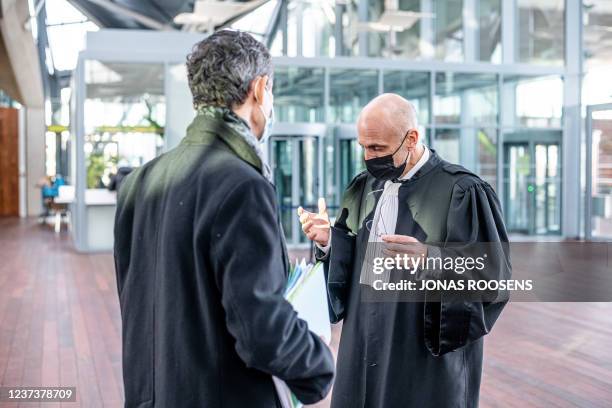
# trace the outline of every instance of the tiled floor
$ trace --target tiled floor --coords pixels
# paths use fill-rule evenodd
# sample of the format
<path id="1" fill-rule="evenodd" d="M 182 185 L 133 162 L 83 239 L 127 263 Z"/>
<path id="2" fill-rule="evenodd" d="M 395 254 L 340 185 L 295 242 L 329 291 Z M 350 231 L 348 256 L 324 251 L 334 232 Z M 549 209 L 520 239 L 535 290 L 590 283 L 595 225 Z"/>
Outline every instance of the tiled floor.
<path id="1" fill-rule="evenodd" d="M 112 259 L 109 253 L 85 255 L 74 252 L 65 233 L 57 237 L 52 231 L 34 223 L 10 219 L 0 219 L 0 386 L 77 386 L 79 404 L 63 404 L 67 407 L 117 407 L 122 405 L 122 392 L 119 314 Z M 481 392 L 481 407 L 612 407 L 612 303 L 515 303 L 509 305 L 485 343 L 485 359 L 484 376 Z M 341 327 L 334 327 L 333 348 L 337 347 Z M 329 400 L 316 406 L 328 407 Z M 34 407 L 38 404 L 27 403 L 21 406 Z"/>

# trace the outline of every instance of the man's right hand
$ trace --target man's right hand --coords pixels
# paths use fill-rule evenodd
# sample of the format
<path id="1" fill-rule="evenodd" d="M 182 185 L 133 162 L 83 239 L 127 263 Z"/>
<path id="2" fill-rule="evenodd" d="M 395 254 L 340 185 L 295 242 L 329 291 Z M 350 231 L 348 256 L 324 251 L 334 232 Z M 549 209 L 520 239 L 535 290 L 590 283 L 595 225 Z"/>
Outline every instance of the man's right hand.
<path id="1" fill-rule="evenodd" d="M 330 222 L 326 207 L 325 198 L 319 198 L 318 203 L 318 213 L 314 213 L 306 211 L 300 206 L 297 211 L 302 225 L 302 229 L 308 238 L 323 247 L 327 246 L 329 244 L 330 230 Z"/>

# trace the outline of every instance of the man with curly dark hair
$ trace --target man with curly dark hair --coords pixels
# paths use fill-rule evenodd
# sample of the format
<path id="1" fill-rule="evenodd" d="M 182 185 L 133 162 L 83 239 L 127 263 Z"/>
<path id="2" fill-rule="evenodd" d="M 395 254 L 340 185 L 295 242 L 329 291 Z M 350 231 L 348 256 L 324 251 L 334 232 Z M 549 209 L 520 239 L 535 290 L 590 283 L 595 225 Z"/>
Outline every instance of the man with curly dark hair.
<path id="1" fill-rule="evenodd" d="M 278 215 L 275 191 L 261 153 L 261 143 L 267 135 L 273 117 L 272 64 L 268 49 L 249 35 L 238 31 L 222 30 L 195 45 L 187 60 L 189 82 L 197 115 L 179 146 L 135 171 L 124 180 L 119 196 L 115 225 L 115 259 L 123 329 L 123 364 L 126 407 L 275 407 L 280 405 L 273 383 L 272 375 L 284 381 L 298 399 L 305 403 L 318 402 L 329 392 L 334 373 L 332 355 L 324 342 L 310 331 L 283 296 L 289 264 Z"/>

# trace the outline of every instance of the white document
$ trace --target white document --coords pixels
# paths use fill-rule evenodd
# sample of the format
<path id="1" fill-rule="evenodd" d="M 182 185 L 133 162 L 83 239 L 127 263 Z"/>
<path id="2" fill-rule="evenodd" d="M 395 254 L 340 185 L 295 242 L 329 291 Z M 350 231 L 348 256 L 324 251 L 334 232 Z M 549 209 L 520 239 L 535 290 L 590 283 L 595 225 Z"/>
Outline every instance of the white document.
<path id="1" fill-rule="evenodd" d="M 301 265 L 304 269 L 303 275 L 295 286 L 290 289 L 286 296 L 287 300 L 291 303 L 298 314 L 299 318 L 307 322 L 309 330 L 321 337 L 323 337 L 328 344 L 331 340 L 331 327 L 329 319 L 327 297 L 327 292 L 322 264 L 318 263 L 313 266 L 309 265 Z M 283 408 L 301 408 L 303 405 L 291 392 L 286 384 L 280 378 L 272 377 L 281 403 Z"/>

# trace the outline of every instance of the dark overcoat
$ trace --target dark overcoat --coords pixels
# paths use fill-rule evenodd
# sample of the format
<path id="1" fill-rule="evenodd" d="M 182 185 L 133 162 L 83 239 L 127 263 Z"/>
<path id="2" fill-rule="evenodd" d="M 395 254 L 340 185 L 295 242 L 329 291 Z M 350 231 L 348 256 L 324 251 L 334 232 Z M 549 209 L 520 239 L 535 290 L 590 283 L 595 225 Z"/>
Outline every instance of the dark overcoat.
<path id="1" fill-rule="evenodd" d="M 282 378 L 301 401 L 311 403 L 321 400 L 330 389 L 334 371 L 331 353 L 321 340 L 310 332 L 283 297 L 288 266 L 283 237 L 279 224 L 274 186 L 262 175 L 262 163 L 255 151 L 238 132 L 221 119 L 200 114 L 190 126 L 186 137 L 178 147 L 148 163 L 128 176 L 121 186 L 115 222 L 115 260 L 123 330 L 123 367 L 126 407 L 276 407 L 278 402 L 271 375 Z"/>

